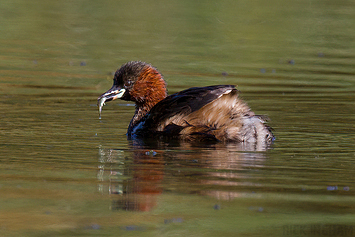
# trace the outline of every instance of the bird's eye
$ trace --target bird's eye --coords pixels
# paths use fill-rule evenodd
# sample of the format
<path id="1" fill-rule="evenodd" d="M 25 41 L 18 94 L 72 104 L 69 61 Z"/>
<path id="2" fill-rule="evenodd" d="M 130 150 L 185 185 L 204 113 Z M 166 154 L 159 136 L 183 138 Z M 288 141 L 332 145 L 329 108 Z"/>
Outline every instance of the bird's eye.
<path id="1" fill-rule="evenodd" d="M 133 83 L 133 82 L 129 80 L 130 81 L 125 82 L 125 86 L 128 87 L 130 87 Z"/>

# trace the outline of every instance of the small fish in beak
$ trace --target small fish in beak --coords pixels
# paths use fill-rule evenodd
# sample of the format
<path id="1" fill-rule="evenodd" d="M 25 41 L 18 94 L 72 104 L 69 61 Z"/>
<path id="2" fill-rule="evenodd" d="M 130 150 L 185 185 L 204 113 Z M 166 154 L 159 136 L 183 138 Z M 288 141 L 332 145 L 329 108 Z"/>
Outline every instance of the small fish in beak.
<path id="1" fill-rule="evenodd" d="M 101 97 L 98 101 L 98 105 L 97 103 L 98 107 L 99 113 L 99 119 L 101 119 L 102 108 L 105 104 L 106 98 L 105 97 Z"/>
<path id="2" fill-rule="evenodd" d="M 126 90 L 123 88 L 118 88 L 118 87 L 114 85 L 113 87 L 106 92 L 101 95 L 98 99 L 98 104 L 97 102 L 99 113 L 99 119 L 101 119 L 102 108 L 105 104 L 106 100 L 107 102 L 109 101 L 121 98 L 124 94 Z"/>

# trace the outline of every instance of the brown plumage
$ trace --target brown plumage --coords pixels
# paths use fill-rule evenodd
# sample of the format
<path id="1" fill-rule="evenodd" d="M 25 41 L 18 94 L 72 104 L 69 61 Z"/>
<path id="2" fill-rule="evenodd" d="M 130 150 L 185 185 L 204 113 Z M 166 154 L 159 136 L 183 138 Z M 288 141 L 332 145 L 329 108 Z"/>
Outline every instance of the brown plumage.
<path id="1" fill-rule="evenodd" d="M 187 140 L 202 140 L 230 142 L 240 142 L 262 144 L 269 144 L 273 141 L 274 137 L 269 126 L 265 125 L 265 120 L 260 116 L 255 115 L 247 105 L 239 98 L 237 89 L 232 85 L 221 85 L 205 87 L 198 87 L 192 88 L 167 96 L 166 84 L 158 70 L 149 64 L 142 62 L 129 62 L 120 67 L 115 74 L 113 87 L 98 98 L 100 111 L 105 101 L 113 100 L 118 98 L 135 102 L 136 106 L 135 113 L 129 125 L 127 134 L 130 139 L 148 138 L 155 137 L 172 137 Z"/>

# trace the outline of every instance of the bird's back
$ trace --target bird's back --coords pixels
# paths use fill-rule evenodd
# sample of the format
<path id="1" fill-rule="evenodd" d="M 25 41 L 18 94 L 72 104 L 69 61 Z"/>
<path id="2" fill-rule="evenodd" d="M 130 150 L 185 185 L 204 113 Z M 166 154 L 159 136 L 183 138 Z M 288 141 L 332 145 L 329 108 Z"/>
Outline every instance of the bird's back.
<path id="1" fill-rule="evenodd" d="M 144 133 L 144 137 L 156 134 L 171 137 L 177 136 L 186 140 L 205 140 L 228 141 L 256 143 L 272 143 L 273 135 L 269 128 L 260 116 L 256 116 L 244 102 L 239 98 L 238 92 L 233 85 L 219 85 L 215 86 L 191 88 L 169 96 L 155 105 L 135 131 L 131 131 L 131 133 Z"/>

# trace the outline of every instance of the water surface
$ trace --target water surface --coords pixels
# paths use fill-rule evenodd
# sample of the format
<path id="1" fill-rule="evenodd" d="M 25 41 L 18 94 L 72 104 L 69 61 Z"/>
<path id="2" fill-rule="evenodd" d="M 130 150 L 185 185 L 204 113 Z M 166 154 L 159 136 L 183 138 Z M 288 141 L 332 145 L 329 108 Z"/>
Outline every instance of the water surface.
<path id="1" fill-rule="evenodd" d="M 206 1 L 202 2 L 180 1 L 165 2 L 161 1 L 99 1 L 4 1 L 0 7 L 1 30 L 0 39 L 0 211 L 0 236 L 233 236 L 337 236 L 352 236 L 355 232 L 354 218 L 355 98 L 354 3 L 350 1 Z M 157 67 L 165 76 L 170 94 L 189 87 L 219 84 L 236 84 L 243 98 L 257 114 L 266 114 L 277 138 L 271 149 L 259 152 L 231 144 L 159 144 L 142 145 L 127 140 L 125 133 L 134 110 L 134 105 L 123 101 L 110 102 L 103 110 L 102 119 L 98 119 L 96 98 L 111 86 L 113 72 L 122 64 L 131 60 L 147 61 Z"/>

